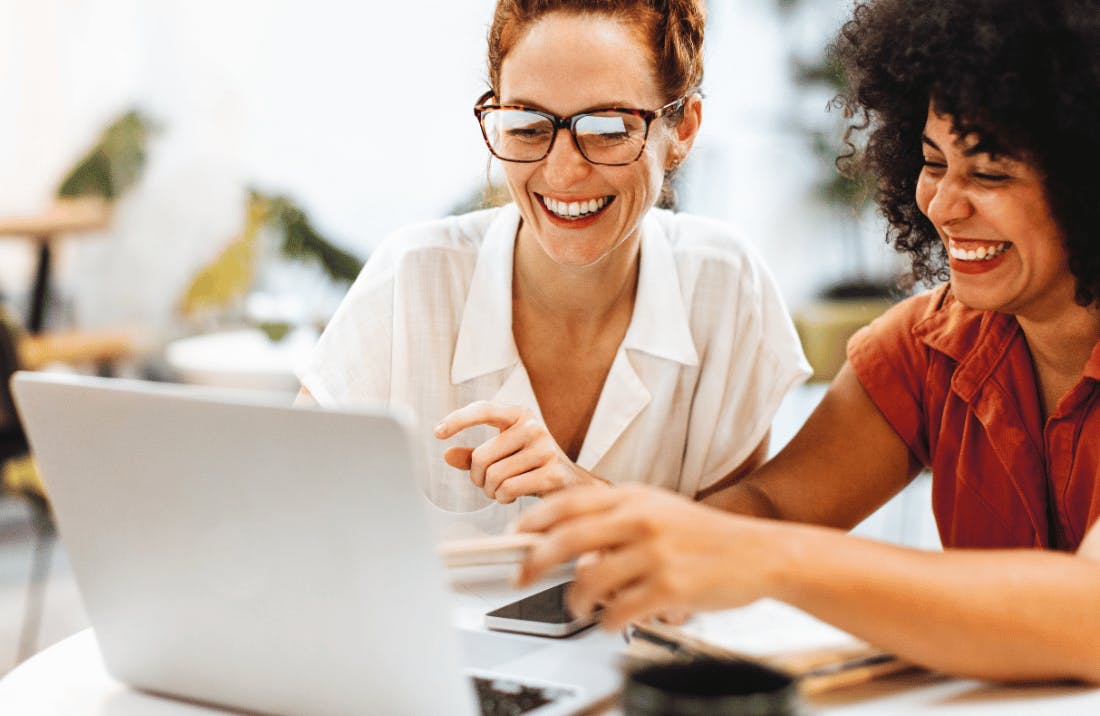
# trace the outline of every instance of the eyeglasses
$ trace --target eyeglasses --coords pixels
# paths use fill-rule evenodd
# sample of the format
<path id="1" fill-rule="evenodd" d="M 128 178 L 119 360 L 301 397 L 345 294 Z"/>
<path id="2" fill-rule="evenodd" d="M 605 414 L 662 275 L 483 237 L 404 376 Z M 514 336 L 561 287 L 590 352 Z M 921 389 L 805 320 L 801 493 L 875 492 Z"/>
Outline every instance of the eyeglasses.
<path id="1" fill-rule="evenodd" d="M 687 100 L 685 96 L 652 111 L 615 107 L 594 110 L 564 117 L 519 105 L 503 105 L 486 102 L 494 95 L 491 90 L 480 97 L 474 107 L 486 143 L 492 155 L 504 161 L 528 163 L 540 161 L 549 154 L 560 129 L 568 129 L 575 145 L 584 158 L 594 164 L 617 166 L 633 163 L 643 154 L 651 122 L 679 110 Z"/>

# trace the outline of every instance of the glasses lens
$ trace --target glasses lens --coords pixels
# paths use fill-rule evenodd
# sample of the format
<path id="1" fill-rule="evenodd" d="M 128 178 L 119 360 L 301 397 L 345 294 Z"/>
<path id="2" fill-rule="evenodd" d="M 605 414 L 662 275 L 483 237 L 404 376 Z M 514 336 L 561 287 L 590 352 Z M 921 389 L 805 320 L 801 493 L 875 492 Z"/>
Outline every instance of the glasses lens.
<path id="1" fill-rule="evenodd" d="M 639 156 L 645 143 L 646 133 L 646 120 L 632 114 L 613 112 L 600 112 L 581 116 L 577 120 L 575 126 L 575 134 L 581 150 L 590 161 L 611 164 L 632 162 Z"/>
<path id="2" fill-rule="evenodd" d="M 541 159 L 546 153 L 555 133 L 554 127 L 550 120 L 537 114 L 523 110 L 502 109 L 485 111 L 482 115 L 482 124 L 485 135 L 494 153 L 503 160 L 528 161 Z"/>

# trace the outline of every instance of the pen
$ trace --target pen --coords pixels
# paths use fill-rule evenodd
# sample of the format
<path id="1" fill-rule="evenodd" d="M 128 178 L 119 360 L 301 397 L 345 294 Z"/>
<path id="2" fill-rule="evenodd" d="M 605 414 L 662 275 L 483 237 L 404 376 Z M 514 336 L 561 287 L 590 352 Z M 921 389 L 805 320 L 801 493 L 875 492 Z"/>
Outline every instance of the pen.
<path id="1" fill-rule="evenodd" d="M 655 645 L 675 654 L 681 654 L 689 656 L 699 656 L 699 654 L 688 649 L 678 642 L 658 635 L 632 625 L 628 631 L 624 629 L 624 637 L 628 643 L 634 639 L 639 639 Z"/>

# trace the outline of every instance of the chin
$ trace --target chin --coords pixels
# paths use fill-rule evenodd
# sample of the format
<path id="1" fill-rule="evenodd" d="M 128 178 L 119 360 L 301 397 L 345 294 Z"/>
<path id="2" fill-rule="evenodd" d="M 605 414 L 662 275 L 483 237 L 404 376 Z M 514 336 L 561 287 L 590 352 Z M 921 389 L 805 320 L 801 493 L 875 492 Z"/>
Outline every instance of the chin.
<path id="1" fill-rule="evenodd" d="M 1004 297 L 995 296 L 989 291 L 961 285 L 953 277 L 952 282 L 952 292 L 957 300 L 967 307 L 979 311 L 1010 312 L 1005 310 L 1007 303 Z"/>

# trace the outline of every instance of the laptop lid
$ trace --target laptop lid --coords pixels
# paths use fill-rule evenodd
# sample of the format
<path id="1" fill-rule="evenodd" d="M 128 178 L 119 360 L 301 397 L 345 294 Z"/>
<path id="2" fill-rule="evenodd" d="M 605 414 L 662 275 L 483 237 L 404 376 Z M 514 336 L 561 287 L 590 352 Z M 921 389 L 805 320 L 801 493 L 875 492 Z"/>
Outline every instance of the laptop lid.
<path id="1" fill-rule="evenodd" d="M 288 406 L 268 395 L 99 378 L 20 373 L 13 380 L 13 391 L 108 670 L 117 678 L 138 688 L 252 711 L 337 716 L 366 713 L 473 713 L 472 688 L 457 666 L 460 662 L 441 565 L 435 556 L 434 536 L 414 477 L 408 418 L 384 408 L 342 412 Z"/>

